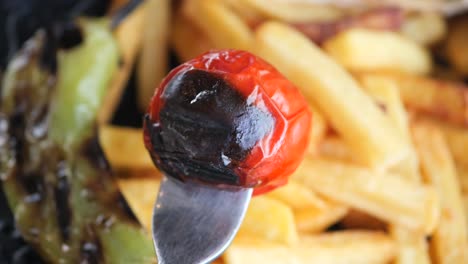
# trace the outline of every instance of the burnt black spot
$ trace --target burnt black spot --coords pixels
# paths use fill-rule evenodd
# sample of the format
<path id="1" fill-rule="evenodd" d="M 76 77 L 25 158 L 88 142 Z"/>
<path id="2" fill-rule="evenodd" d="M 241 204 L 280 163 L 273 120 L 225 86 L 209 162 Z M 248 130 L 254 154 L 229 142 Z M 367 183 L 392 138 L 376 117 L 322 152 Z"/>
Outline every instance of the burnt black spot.
<path id="1" fill-rule="evenodd" d="M 70 237 L 70 227 L 72 216 L 72 211 L 70 205 L 70 187 L 67 170 L 67 166 L 65 161 L 62 161 L 57 164 L 57 184 L 54 189 L 54 193 L 56 210 L 56 214 L 58 226 L 60 233 L 64 242 L 68 241 Z"/>
<path id="2" fill-rule="evenodd" d="M 187 177 L 211 183 L 219 183 L 235 185 L 241 184 L 240 179 L 235 170 L 243 161 L 257 142 L 270 132 L 274 126 L 274 119 L 271 114 L 258 108 L 220 76 L 205 71 L 193 69 L 177 75 L 167 86 L 162 95 L 164 104 L 159 114 L 160 123 L 152 124 L 145 122 L 150 132 L 153 149 L 152 157 L 158 167 L 170 175 L 180 179 Z"/>

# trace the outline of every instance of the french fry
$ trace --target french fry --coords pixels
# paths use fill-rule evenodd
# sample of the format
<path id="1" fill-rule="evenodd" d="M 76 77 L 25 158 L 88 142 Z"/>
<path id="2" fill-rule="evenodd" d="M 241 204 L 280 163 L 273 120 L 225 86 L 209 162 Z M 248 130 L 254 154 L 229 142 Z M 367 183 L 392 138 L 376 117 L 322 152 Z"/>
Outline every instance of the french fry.
<path id="1" fill-rule="evenodd" d="M 385 111 L 404 138 L 410 150 L 407 157 L 393 167 L 391 170 L 414 182 L 420 182 L 421 178 L 419 171 L 419 163 L 417 154 L 413 146 L 410 134 L 409 123 L 407 114 L 399 94 L 398 88 L 394 82 L 385 78 L 373 75 L 365 75 L 360 78 L 362 86 Z"/>
<path id="2" fill-rule="evenodd" d="M 144 17 L 143 27 L 142 46 L 138 62 L 137 80 L 138 84 L 137 89 L 138 103 L 140 110 L 145 111 L 153 94 L 155 89 L 167 72 L 168 58 L 169 29 L 170 25 L 170 0 L 149 0 L 146 4 L 147 6 Z"/>
<path id="3" fill-rule="evenodd" d="M 313 154 L 318 154 L 318 148 L 320 143 L 324 138 L 328 130 L 328 124 L 322 114 L 312 107 L 311 107 L 313 126 L 311 126 L 309 137 L 309 144 L 307 150 L 308 153 Z"/>
<path id="4" fill-rule="evenodd" d="M 323 196 L 360 210 L 385 221 L 407 227 L 409 229 L 427 234 L 433 230 L 438 220 L 439 210 L 437 196 L 433 188 L 414 183 L 392 174 L 374 171 L 364 167 L 323 159 L 307 157 L 292 176 L 292 178 L 304 184 Z"/>
<path id="5" fill-rule="evenodd" d="M 328 201 L 324 207 L 318 208 L 316 207 L 302 208 L 294 210 L 295 221 L 297 228 L 300 232 L 315 233 L 323 231 L 337 222 L 345 216 L 349 210 L 349 207 L 339 203 L 330 201 Z"/>
<path id="6" fill-rule="evenodd" d="M 420 174 L 418 157 L 411 141 L 407 115 L 399 94 L 396 84 L 386 79 L 372 76 L 367 76 L 367 78 L 361 79 L 364 89 L 375 98 L 375 100 L 385 108 L 388 115 L 392 120 L 395 125 L 404 137 L 411 150 L 408 155 L 409 156 L 390 170 L 397 172 L 402 178 L 415 183 L 421 183 L 422 178 Z M 420 232 L 415 232 L 407 227 L 391 224 L 389 227 L 389 232 L 392 238 L 396 241 L 397 247 L 397 255 L 395 260 L 395 264 L 430 263 L 430 257 L 427 250 L 427 242 L 424 234 Z"/>
<path id="7" fill-rule="evenodd" d="M 426 263 L 429 264 L 432 262 L 431 261 L 428 250 L 428 244 L 425 236 L 419 233 L 410 231 L 405 227 L 400 226 L 396 225 L 391 225 L 389 228 L 389 232 L 391 236 L 395 241 L 397 245 L 397 255 L 395 261 L 396 264 L 411 264 L 415 263 L 422 264 Z"/>
<path id="8" fill-rule="evenodd" d="M 248 25 L 234 12 L 224 3 L 219 0 L 194 0 L 186 1 L 186 3 L 184 10 L 188 17 L 192 19 L 213 43 L 215 45 L 211 48 L 223 49 L 221 48 L 232 48 L 244 50 L 250 50 L 253 42 L 253 34 Z"/>
<path id="9" fill-rule="evenodd" d="M 226 264 L 268 263 L 269 264 L 307 264 L 311 263 L 330 264 L 384 264 L 389 262 L 393 258 L 395 250 L 393 241 L 386 235 L 380 232 L 347 231 L 343 232 L 327 233 L 313 236 L 302 237 L 301 243 L 292 247 L 271 242 L 252 238 L 241 238 L 235 239 L 233 243 L 227 250 L 223 257 Z"/>
<path id="10" fill-rule="evenodd" d="M 99 139 L 108 160 L 113 168 L 120 169 L 131 169 L 135 170 L 150 169 L 154 169 L 154 165 L 143 143 L 143 134 L 141 129 L 119 127 L 115 126 L 105 125 L 99 127 Z"/>
<path id="11" fill-rule="evenodd" d="M 319 143 L 318 148 L 318 156 L 320 156 L 331 159 L 334 159 L 346 162 L 353 162 L 358 163 L 355 156 L 353 155 L 352 151 L 346 143 L 342 139 L 337 136 L 328 136 Z"/>
<path id="12" fill-rule="evenodd" d="M 468 146 L 468 128 L 462 128 L 454 126 L 440 122 L 436 122 L 437 126 L 442 130 L 446 139 L 451 153 L 456 163 L 466 167 L 468 167 L 468 152 L 467 154 Z"/>
<path id="13" fill-rule="evenodd" d="M 446 36 L 447 32 L 447 25 L 445 20 L 442 14 L 437 13 L 433 12 L 422 12 L 409 15 L 405 18 L 400 31 L 407 38 L 412 40 L 421 45 L 429 46 L 438 42 L 442 40 Z"/>
<path id="14" fill-rule="evenodd" d="M 430 72 L 432 65 L 431 59 L 428 51 L 414 42 L 395 32 L 387 32 L 355 28 L 343 32 L 325 42 L 324 49 L 330 56 L 350 70 L 357 71 L 373 71 L 377 70 L 386 71 L 391 71 L 415 74 L 426 74 Z"/>
<path id="15" fill-rule="evenodd" d="M 114 75 L 112 80 L 106 93 L 106 100 L 103 100 L 101 108 L 98 114 L 98 123 L 103 124 L 108 123 L 112 117 L 121 97 L 125 84 L 126 84 L 132 70 L 136 56 L 141 46 L 144 15 L 147 6 L 146 3 L 142 3 L 117 27 L 114 34 L 119 46 L 121 58 L 121 62 L 117 71 Z"/>
<path id="16" fill-rule="evenodd" d="M 118 184 L 121 191 L 133 212 L 134 212 L 137 218 L 146 230 L 148 231 L 152 230 L 152 216 L 154 204 L 157 196 L 160 184 L 160 179 L 152 177 L 154 178 L 140 178 L 118 179 Z"/>
<path id="17" fill-rule="evenodd" d="M 253 8 L 251 8 L 248 4 L 244 3 L 249 0 L 222 0 L 222 1 L 246 22 L 249 26 L 255 25 L 259 23 L 264 20 L 265 20 L 265 16 L 257 10 Z"/>
<path id="18" fill-rule="evenodd" d="M 406 144 L 388 118 L 362 90 L 349 74 L 300 33 L 288 26 L 277 22 L 269 22 L 264 24 L 257 29 L 255 47 L 257 53 L 276 67 L 299 87 L 304 95 L 317 106 L 331 124 L 354 150 L 363 163 L 378 169 L 384 169 L 396 163 L 405 157 L 408 151 Z"/>
<path id="19" fill-rule="evenodd" d="M 171 43 L 180 60 L 185 61 L 189 60 L 209 50 L 214 46 L 213 42 L 209 39 L 203 31 L 191 22 L 189 18 L 180 13 L 174 16 L 171 31 Z"/>
<path id="20" fill-rule="evenodd" d="M 266 197 L 254 197 L 251 201 L 248 209 L 237 236 L 242 237 L 255 237 L 264 239 L 269 241 L 287 244 L 294 244 L 298 242 L 298 233 L 295 225 L 293 212 L 291 208 L 285 204 L 277 200 Z"/>
<path id="21" fill-rule="evenodd" d="M 457 71 L 468 77 L 468 51 L 466 48 L 466 43 L 468 43 L 468 16 L 463 16 L 457 19 L 456 19 L 450 24 L 448 36 L 447 37 L 445 51 L 448 59 Z"/>
<path id="22" fill-rule="evenodd" d="M 427 114 L 460 126 L 468 126 L 468 89 L 461 83 L 431 79 L 430 78 L 399 74 L 380 74 L 382 78 L 386 78 L 396 83 L 396 87 L 398 87 L 401 97 L 405 105 L 414 110 L 423 114 Z"/>
<path id="23" fill-rule="evenodd" d="M 318 208 L 324 208 L 327 206 L 327 202 L 325 201 L 311 190 L 307 188 L 301 184 L 293 180 L 289 180 L 288 184 L 281 187 L 265 195 L 266 196 L 280 201 L 288 205 L 293 209 Z"/>
<path id="24" fill-rule="evenodd" d="M 304 22 L 293 23 L 292 26 L 299 30 L 311 40 L 318 44 L 322 44 L 327 40 L 338 34 L 351 28 L 360 28 L 371 29 L 381 31 L 394 31 L 399 29 L 404 19 L 404 14 L 401 8 L 388 6 L 388 7 L 371 8 L 368 10 L 363 11 L 356 14 L 347 15 L 341 18 L 330 21 Z"/>
<path id="25" fill-rule="evenodd" d="M 241 2 L 250 8 L 255 10 L 268 18 L 292 23 L 316 22 L 333 21 L 343 16 L 343 11 L 331 5 L 322 5 L 310 3 L 297 3 L 288 1 L 266 0 L 242 0 Z"/>
<path id="26" fill-rule="evenodd" d="M 455 166 L 442 133 L 436 127 L 423 123 L 418 123 L 413 126 L 413 135 L 417 149 L 420 155 L 423 171 L 428 180 L 436 189 L 439 195 L 441 203 L 441 214 L 439 222 L 432 236 L 431 243 L 431 248 L 433 252 L 434 261 L 437 263 L 467 263 L 468 259 L 467 253 L 465 250 L 468 242 L 466 237 L 467 231 L 465 216 L 463 212 L 463 208 L 461 192 L 458 183 Z"/>

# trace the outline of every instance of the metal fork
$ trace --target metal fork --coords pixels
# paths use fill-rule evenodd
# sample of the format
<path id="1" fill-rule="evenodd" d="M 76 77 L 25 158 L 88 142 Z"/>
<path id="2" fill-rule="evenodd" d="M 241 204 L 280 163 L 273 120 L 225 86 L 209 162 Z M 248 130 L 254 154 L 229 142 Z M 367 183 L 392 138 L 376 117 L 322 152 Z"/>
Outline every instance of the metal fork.
<path id="1" fill-rule="evenodd" d="M 220 188 L 206 185 L 195 182 L 183 182 L 165 176 L 162 181 L 153 215 L 153 239 L 159 264 L 188 264 L 209 263 L 221 254 L 231 242 L 237 232 L 246 212 L 252 193 L 252 188 Z"/>

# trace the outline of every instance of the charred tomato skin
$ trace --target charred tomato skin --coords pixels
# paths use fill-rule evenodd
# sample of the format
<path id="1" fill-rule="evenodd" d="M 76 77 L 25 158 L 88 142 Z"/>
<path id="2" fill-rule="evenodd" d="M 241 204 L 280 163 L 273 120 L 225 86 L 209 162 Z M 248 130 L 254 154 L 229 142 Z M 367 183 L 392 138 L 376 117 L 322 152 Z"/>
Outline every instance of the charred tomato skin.
<path id="1" fill-rule="evenodd" d="M 150 103 L 144 126 L 144 142 L 156 166 L 170 176 L 183 180 L 189 178 L 215 185 L 230 185 L 255 188 L 254 194 L 261 194 L 287 183 L 288 176 L 298 167 L 305 154 L 312 117 L 306 101 L 295 86 L 272 66 L 263 60 L 246 51 L 232 50 L 218 50 L 205 53 L 173 69 L 161 83 Z"/>

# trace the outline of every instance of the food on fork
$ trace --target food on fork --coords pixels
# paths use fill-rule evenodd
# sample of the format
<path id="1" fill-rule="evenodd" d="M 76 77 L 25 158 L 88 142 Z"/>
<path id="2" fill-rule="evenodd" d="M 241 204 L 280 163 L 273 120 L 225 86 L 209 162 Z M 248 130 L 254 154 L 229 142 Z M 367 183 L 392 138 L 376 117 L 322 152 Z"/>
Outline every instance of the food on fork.
<path id="1" fill-rule="evenodd" d="M 206 183 L 256 188 L 256 195 L 287 183 L 287 176 L 297 168 L 305 153 L 311 121 L 311 115 L 306 101 L 293 84 L 284 77 L 273 67 L 261 59 L 245 51 L 229 50 L 208 52 L 175 68 L 163 82 L 152 99 L 144 124 L 145 143 L 157 167 L 169 175 L 182 180 L 189 178 Z"/>

